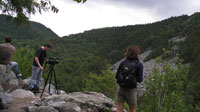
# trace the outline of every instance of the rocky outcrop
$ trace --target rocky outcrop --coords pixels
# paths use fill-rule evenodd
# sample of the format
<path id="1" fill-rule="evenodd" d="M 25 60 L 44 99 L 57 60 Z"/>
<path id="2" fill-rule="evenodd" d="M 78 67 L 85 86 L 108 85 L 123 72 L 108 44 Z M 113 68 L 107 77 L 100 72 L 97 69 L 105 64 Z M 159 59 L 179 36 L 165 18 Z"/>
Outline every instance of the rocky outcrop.
<path id="1" fill-rule="evenodd" d="M 39 93 L 35 94 L 28 90 L 28 86 L 29 84 L 30 78 L 24 79 L 25 80 L 19 79 L 17 79 L 14 74 L 10 69 L 9 66 L 4 65 L 0 65 L 0 111 L 3 112 L 97 112 L 110 111 L 114 111 L 116 106 L 112 100 L 104 95 L 100 93 L 92 92 L 80 92 L 68 93 L 68 94 L 61 90 L 57 90 L 59 91 L 59 95 L 57 95 L 55 91 L 56 91 L 54 86 L 52 85 L 50 86 L 50 90 L 49 92 L 49 85 L 45 86 L 43 97 L 41 98 L 40 99 L 41 93 Z M 40 87 L 40 88 L 44 88 L 44 80 L 42 80 Z"/>
<path id="2" fill-rule="evenodd" d="M 1 85 L 6 83 L 10 85 L 15 84 L 13 85 L 18 84 L 18 81 L 14 79 L 17 79 L 15 75 L 11 70 L 10 66 L 8 65 L 4 65 L 0 64 L 0 83 Z"/>
<path id="3" fill-rule="evenodd" d="M 179 36 L 175 37 L 174 37 L 168 40 L 170 42 L 180 42 L 185 41 L 186 37 L 184 36 L 185 37 Z"/>
<path id="4" fill-rule="evenodd" d="M 36 98 L 31 101 L 29 105 L 25 105 L 24 107 L 20 107 L 16 108 L 17 106 L 15 108 L 13 107 L 6 109 L 0 110 L 0 111 L 5 112 L 11 112 L 14 110 L 12 109 L 17 109 L 17 112 L 96 112 L 115 111 L 116 109 L 116 107 L 114 103 L 111 99 L 100 93 L 92 92 L 76 92 L 72 93 L 59 95 L 53 95 L 41 98 Z M 19 102 L 19 97 L 18 99 L 18 104 Z"/>
<path id="5" fill-rule="evenodd" d="M 59 95 L 55 95 L 47 97 L 33 101 L 34 106 L 30 107 L 29 106 L 29 111 L 32 112 L 38 112 L 33 108 L 38 107 L 43 107 L 39 109 L 42 111 L 47 109 L 51 109 L 53 111 L 58 112 L 56 111 L 63 112 L 96 112 L 111 111 L 115 109 L 115 105 L 113 101 L 109 98 L 100 93 L 92 92 L 86 92 L 84 93 L 80 92 L 76 92 L 74 93 L 65 94 Z"/>
<path id="6" fill-rule="evenodd" d="M 19 89 L 17 89 L 15 90 L 9 94 L 10 96 L 20 98 L 35 98 L 35 96 L 31 91 L 27 90 Z"/>

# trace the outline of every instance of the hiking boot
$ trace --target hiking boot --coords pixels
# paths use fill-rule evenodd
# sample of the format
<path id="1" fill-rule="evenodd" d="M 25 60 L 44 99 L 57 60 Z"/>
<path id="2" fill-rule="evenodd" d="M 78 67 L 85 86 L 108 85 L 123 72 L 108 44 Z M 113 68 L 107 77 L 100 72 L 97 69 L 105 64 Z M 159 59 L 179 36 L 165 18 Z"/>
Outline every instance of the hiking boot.
<path id="1" fill-rule="evenodd" d="M 17 78 L 21 78 L 22 74 L 17 74 Z"/>
<path id="2" fill-rule="evenodd" d="M 40 93 L 39 89 L 31 88 L 28 89 L 35 94 L 38 93 Z"/>
<path id="3" fill-rule="evenodd" d="M 39 87 L 35 85 L 34 84 L 34 88 L 32 88 L 36 91 L 40 90 L 39 89 Z"/>
<path id="4" fill-rule="evenodd" d="M 21 77 L 22 75 L 23 74 L 18 74 L 18 77 Z"/>

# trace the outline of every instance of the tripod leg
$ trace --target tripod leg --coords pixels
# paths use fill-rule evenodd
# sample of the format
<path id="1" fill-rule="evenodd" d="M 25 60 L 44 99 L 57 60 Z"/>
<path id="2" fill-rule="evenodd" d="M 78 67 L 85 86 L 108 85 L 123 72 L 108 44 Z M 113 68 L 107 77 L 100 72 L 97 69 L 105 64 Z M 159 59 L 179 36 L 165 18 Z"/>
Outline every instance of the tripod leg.
<path id="1" fill-rule="evenodd" d="M 53 70 L 51 68 L 50 75 L 50 79 L 48 91 L 50 95 L 51 94 L 50 91 L 51 82 L 52 78 Z"/>
<path id="2" fill-rule="evenodd" d="M 56 78 L 55 70 L 53 71 L 55 83 L 56 92 L 58 95 L 58 90 Z"/>
<path id="3" fill-rule="evenodd" d="M 42 91 L 40 98 L 42 98 L 42 96 L 44 92 L 44 90 L 48 81 L 50 75 L 50 71 L 48 74 L 47 80 L 46 78 L 45 84 Z"/>

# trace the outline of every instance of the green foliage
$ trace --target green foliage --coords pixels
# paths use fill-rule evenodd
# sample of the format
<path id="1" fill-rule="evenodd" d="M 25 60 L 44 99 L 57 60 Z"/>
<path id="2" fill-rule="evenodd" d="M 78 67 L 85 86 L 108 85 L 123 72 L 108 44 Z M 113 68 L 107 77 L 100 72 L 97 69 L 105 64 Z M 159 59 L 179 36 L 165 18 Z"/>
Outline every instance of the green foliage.
<path id="1" fill-rule="evenodd" d="M 115 95 L 117 87 L 116 81 L 114 77 L 113 72 L 109 70 L 104 70 L 103 69 L 102 74 L 98 75 L 92 73 L 88 74 L 84 79 L 85 81 L 85 88 L 82 90 L 87 91 L 94 91 L 102 93 L 109 97 L 114 99 L 115 97 Z"/>
<path id="2" fill-rule="evenodd" d="M 189 104 L 193 105 L 193 108 L 189 109 L 192 111 L 190 112 L 196 112 L 200 111 L 200 86 L 199 87 L 200 83 L 200 77 L 199 79 L 200 70 L 199 72 L 200 62 L 200 55 L 199 55 L 196 60 L 195 62 L 191 63 L 189 71 L 190 74 L 187 77 L 188 81 L 187 79 L 186 92 L 186 100 L 187 104 Z"/>
<path id="3" fill-rule="evenodd" d="M 88 0 L 72 0 L 77 2 L 80 3 L 82 3 L 80 2 L 84 3 Z"/>
<path id="4" fill-rule="evenodd" d="M 0 39 L 3 40 L 4 40 L 4 37 L 9 35 L 10 36 L 12 37 L 13 41 L 14 42 L 18 42 L 22 43 L 27 44 L 30 46 L 34 46 L 33 44 L 39 43 L 46 42 L 48 39 L 55 38 L 53 39 L 58 38 L 60 37 L 51 30 L 52 29 L 47 28 L 43 25 L 39 23 L 33 22 L 30 23 L 29 26 L 23 24 L 17 27 L 14 23 L 14 19 L 12 18 L 11 17 L 9 21 L 7 21 L 8 16 L 4 15 L 0 15 L 0 37 L 1 35 Z M 34 40 L 35 42 L 28 42 L 32 40 L 32 41 Z M 20 45 L 20 47 L 25 47 L 22 45 Z M 18 43 L 17 44 L 18 46 Z"/>
<path id="5" fill-rule="evenodd" d="M 57 13 L 58 11 L 58 9 L 53 5 L 52 5 L 50 0 L 38 0 L 40 1 L 36 0 L 1 0 L 0 3 L 0 10 L 2 10 L 2 12 L 11 16 L 14 16 L 16 14 L 15 22 L 19 25 L 19 24 L 23 23 L 27 23 L 28 21 L 28 16 L 32 14 L 35 14 L 37 12 L 42 13 L 42 11 L 47 11 L 51 9 L 51 11 Z"/>
<path id="6" fill-rule="evenodd" d="M 168 48 L 168 40 L 174 36 L 178 36 L 182 34 L 181 30 L 182 22 L 187 20 L 188 16 L 183 15 L 185 16 L 177 17 L 172 17 L 161 22 L 157 22 L 152 24 L 139 25 L 120 27 L 115 27 L 96 29 L 90 31 L 86 31 L 83 33 L 67 36 L 62 38 L 62 40 L 68 43 L 73 44 L 79 45 L 83 47 L 88 51 L 94 53 L 99 56 L 103 58 L 106 58 L 112 64 L 118 61 L 124 57 L 123 55 L 127 47 L 134 44 L 140 46 L 141 50 L 144 51 L 148 49 L 152 49 L 153 50 L 152 54 L 147 58 L 150 59 L 155 58 L 158 56 L 162 53 L 162 49 L 160 48 Z"/>
<path id="7" fill-rule="evenodd" d="M 34 52 L 34 50 L 30 48 L 26 47 L 20 47 L 22 48 L 17 48 L 16 51 L 15 55 L 14 53 L 13 61 L 16 61 L 18 64 L 20 74 L 21 72 L 22 74 L 22 78 L 26 78 L 31 76 L 32 72 L 32 67 Z"/>
<path id="8" fill-rule="evenodd" d="M 49 10 L 55 13 L 58 13 L 59 9 L 51 3 L 51 0 L 0 0 L 0 8 L 1 12 L 10 16 L 15 16 L 16 14 L 15 20 L 14 20 L 17 25 L 24 24 L 29 24 L 29 15 L 33 15 L 38 12 L 39 12 L 41 15 L 43 11 L 49 11 Z M 84 3 L 88 0 L 72 0 L 80 3 Z"/>
<path id="9" fill-rule="evenodd" d="M 200 54 L 199 47 L 200 49 L 200 40 L 199 36 L 200 34 L 197 29 L 200 29 L 200 13 L 196 13 L 190 16 L 184 15 L 177 17 L 172 17 L 168 19 L 158 22 L 150 24 L 129 26 L 121 27 L 116 27 L 96 29 L 82 33 L 68 36 L 61 39 L 68 44 L 65 48 L 71 47 L 69 48 L 75 47 L 78 49 L 83 50 L 88 52 L 99 56 L 103 59 L 109 60 L 107 61 L 112 64 L 120 60 L 124 57 L 123 55 L 127 47 L 134 44 L 139 45 L 142 51 L 151 49 L 152 51 L 145 61 L 158 57 L 162 54 L 162 48 L 166 48 L 172 51 L 174 46 L 176 45 L 180 46 L 177 52 L 172 53 L 167 57 L 172 57 L 176 55 L 176 53 L 180 53 L 180 58 L 184 59 L 184 63 L 190 63 L 189 71 L 187 78 L 186 85 L 185 83 L 186 89 L 185 87 L 186 96 L 185 96 L 187 104 L 192 104 L 191 108 L 194 108 L 194 112 L 199 106 L 199 102 L 200 102 L 198 93 L 200 89 L 198 85 L 200 81 L 199 75 L 200 71 L 199 67 L 200 59 L 198 58 Z M 174 37 L 186 37 L 185 41 L 179 42 L 171 42 L 168 40 Z M 195 83 L 190 83 L 193 81 Z"/>
<path id="10" fill-rule="evenodd" d="M 164 60 L 164 56 L 165 57 L 167 57 L 167 50 L 163 56 L 163 57 L 159 57 L 157 60 L 157 65 L 158 63 L 159 68 L 155 68 L 151 74 L 149 76 L 145 83 L 146 85 L 146 91 L 145 91 L 143 96 L 141 96 L 142 103 L 139 106 L 139 111 L 142 112 L 187 112 L 187 106 L 184 101 L 184 97 L 185 93 L 184 88 L 186 77 L 188 74 L 188 69 L 187 67 L 182 65 L 182 61 L 177 56 L 175 60 L 176 65 L 174 65 L 170 64 L 168 60 Z"/>

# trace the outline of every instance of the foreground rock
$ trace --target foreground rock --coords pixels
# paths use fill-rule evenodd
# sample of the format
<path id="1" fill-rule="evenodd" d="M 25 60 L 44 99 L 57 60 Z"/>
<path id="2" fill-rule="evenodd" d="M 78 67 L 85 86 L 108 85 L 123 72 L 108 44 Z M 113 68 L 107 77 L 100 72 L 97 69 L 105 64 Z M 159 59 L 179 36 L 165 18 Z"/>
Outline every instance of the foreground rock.
<path id="1" fill-rule="evenodd" d="M 15 105 L 14 103 L 9 105 L 7 109 L 0 110 L 0 112 L 14 112 L 15 109 L 15 112 L 97 112 L 114 111 L 116 110 L 116 106 L 112 100 L 104 95 L 100 93 L 92 92 L 76 92 L 72 93 L 59 95 L 54 95 L 46 97 L 40 98 L 31 99 L 25 98 L 14 98 L 15 100 Z"/>
<path id="2" fill-rule="evenodd" d="M 114 103 L 111 99 L 100 93 L 92 92 L 79 92 L 71 93 L 67 94 L 61 90 L 59 90 L 59 94 L 58 96 L 55 92 L 55 88 L 52 84 L 50 90 L 49 92 L 48 86 L 48 84 L 44 90 L 44 93 L 42 98 L 40 98 L 41 93 L 34 94 L 30 91 L 28 89 L 30 78 L 24 79 L 25 80 L 19 79 L 17 79 L 14 74 L 10 69 L 9 67 L 4 65 L 0 65 L 0 112 L 96 112 L 113 111 L 117 108 L 114 107 L 116 107 Z M 40 83 L 40 88 L 43 88 L 44 80 Z"/>
<path id="3" fill-rule="evenodd" d="M 51 111 L 52 112 L 99 112 L 110 111 L 114 111 L 115 109 L 115 105 L 113 101 L 109 98 L 100 93 L 92 92 L 86 92 L 84 93 L 80 92 L 76 92 L 74 93 L 59 95 L 55 95 L 47 97 L 33 101 L 33 106 L 29 106 L 28 110 L 30 111 L 28 112 L 36 112 L 40 111 L 45 112 Z"/>

